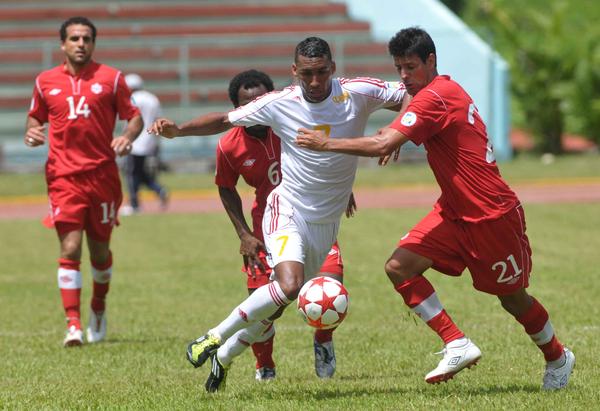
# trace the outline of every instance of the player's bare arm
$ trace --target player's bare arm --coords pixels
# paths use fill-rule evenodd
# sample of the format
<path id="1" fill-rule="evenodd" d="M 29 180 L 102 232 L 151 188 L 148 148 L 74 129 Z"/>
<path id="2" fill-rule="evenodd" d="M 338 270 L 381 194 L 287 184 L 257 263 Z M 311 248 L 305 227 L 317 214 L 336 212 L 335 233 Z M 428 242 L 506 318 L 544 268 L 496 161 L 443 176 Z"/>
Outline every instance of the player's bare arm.
<path id="1" fill-rule="evenodd" d="M 374 136 L 370 136 L 355 138 L 330 138 L 321 130 L 311 130 L 304 128 L 299 128 L 296 140 L 296 144 L 301 147 L 317 151 L 327 151 L 369 157 L 384 157 L 390 154 L 396 149 L 408 141 L 408 137 L 396 130 L 391 128 L 381 128 Z"/>
<path id="2" fill-rule="evenodd" d="M 229 120 L 226 112 L 214 112 L 206 114 L 184 123 L 179 126 L 172 120 L 165 118 L 160 118 L 154 121 L 150 128 L 148 128 L 148 132 L 168 138 L 182 137 L 187 136 L 193 136 L 214 135 L 225 131 L 233 127 Z"/>
<path id="3" fill-rule="evenodd" d="M 136 115 L 127 122 L 127 125 L 122 135 L 115 137 L 111 142 L 111 147 L 119 156 L 123 156 L 128 155 L 131 151 L 133 142 L 142 130 L 143 126 L 143 121 L 141 115 Z"/>
<path id="4" fill-rule="evenodd" d="M 26 146 L 32 147 L 36 147 L 45 144 L 46 138 L 46 127 L 39 121 L 33 117 L 28 116 L 26 123 L 26 132 L 24 138 L 24 142 Z"/>
<path id="5" fill-rule="evenodd" d="M 243 209 L 241 197 L 236 189 L 219 186 L 219 194 L 224 207 L 233 225 L 240 240 L 240 253 L 243 257 L 244 265 L 253 278 L 256 278 L 256 267 L 264 272 L 266 269 L 259 257 L 259 252 L 263 250 L 266 254 L 266 248 L 263 242 L 254 236 L 251 229 L 248 225 L 243 213 Z"/>

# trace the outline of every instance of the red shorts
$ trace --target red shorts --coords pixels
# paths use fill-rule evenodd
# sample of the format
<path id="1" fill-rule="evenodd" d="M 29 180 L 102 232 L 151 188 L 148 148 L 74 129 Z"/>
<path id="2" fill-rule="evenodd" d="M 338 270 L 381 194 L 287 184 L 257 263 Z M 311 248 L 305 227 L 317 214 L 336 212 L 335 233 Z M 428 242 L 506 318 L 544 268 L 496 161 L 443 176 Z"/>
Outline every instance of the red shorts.
<path id="1" fill-rule="evenodd" d="M 93 239 L 100 242 L 109 242 L 113 227 L 118 224 L 118 210 L 122 202 L 122 193 L 118 170 L 116 164 L 110 163 L 100 167 L 99 169 L 79 174 L 55 178 L 48 182 L 48 195 L 50 203 L 50 211 L 49 218 L 59 234 L 64 234 L 71 231 L 84 230 Z"/>
<path id="2" fill-rule="evenodd" d="M 320 273 L 334 274 L 343 277 L 343 263 L 338 243 L 336 241 L 329 252 L 320 270 Z M 263 264 L 266 269 L 266 273 L 261 270 L 256 270 L 256 278 L 252 278 L 251 274 L 243 266 L 242 271 L 247 274 L 247 289 L 256 289 L 263 285 L 268 284 L 273 269 L 268 265 L 265 253 L 261 252 L 259 255 Z"/>
<path id="3" fill-rule="evenodd" d="M 531 249 L 527 238 L 524 212 L 522 206 L 519 205 L 498 219 L 474 223 L 445 219 L 436 208 L 424 218 L 405 236 L 399 241 L 398 246 L 409 250 L 432 260 L 434 269 L 448 275 L 460 276 L 466 267 L 471 273 L 474 288 L 493 295 L 503 295 L 510 294 L 521 288 L 527 288 L 529 284 L 529 276 L 532 268 Z"/>

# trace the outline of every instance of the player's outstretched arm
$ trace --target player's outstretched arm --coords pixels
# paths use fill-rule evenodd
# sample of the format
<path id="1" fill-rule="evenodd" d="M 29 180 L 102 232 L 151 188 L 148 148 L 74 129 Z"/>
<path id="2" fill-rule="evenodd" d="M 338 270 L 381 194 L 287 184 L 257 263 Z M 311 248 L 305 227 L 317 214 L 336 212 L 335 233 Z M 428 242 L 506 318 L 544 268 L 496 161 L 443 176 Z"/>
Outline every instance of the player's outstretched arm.
<path id="1" fill-rule="evenodd" d="M 260 251 L 266 251 L 263 242 L 254 236 L 252 230 L 247 223 L 243 213 L 242 201 L 238 192 L 235 188 L 231 188 L 219 186 L 219 194 L 224 207 L 233 225 L 240 240 L 240 253 L 243 257 L 243 261 L 247 271 L 251 274 L 253 278 L 256 278 L 256 267 L 265 272 L 265 268 L 259 256 Z"/>
<path id="2" fill-rule="evenodd" d="M 353 138 L 329 138 L 322 130 L 311 130 L 300 127 L 296 140 L 296 144 L 301 147 L 311 149 L 317 151 L 328 151 L 368 157 L 384 157 L 390 154 L 397 148 L 404 144 L 409 139 L 405 135 L 392 128 L 385 128 L 378 130 L 377 134 L 372 136 Z"/>
<path id="3" fill-rule="evenodd" d="M 28 115 L 26 123 L 26 132 L 24 138 L 24 142 L 26 146 L 32 147 L 36 147 L 44 144 L 46 139 L 45 132 L 45 126 L 39 121 L 33 117 L 29 116 Z"/>
<path id="4" fill-rule="evenodd" d="M 184 123 L 179 126 L 172 120 L 165 118 L 160 118 L 154 121 L 152 125 L 148 128 L 148 132 L 168 138 L 182 137 L 187 136 L 198 136 L 211 135 L 223 132 L 231 128 L 232 124 L 230 123 L 226 112 L 216 112 L 206 114 Z"/>

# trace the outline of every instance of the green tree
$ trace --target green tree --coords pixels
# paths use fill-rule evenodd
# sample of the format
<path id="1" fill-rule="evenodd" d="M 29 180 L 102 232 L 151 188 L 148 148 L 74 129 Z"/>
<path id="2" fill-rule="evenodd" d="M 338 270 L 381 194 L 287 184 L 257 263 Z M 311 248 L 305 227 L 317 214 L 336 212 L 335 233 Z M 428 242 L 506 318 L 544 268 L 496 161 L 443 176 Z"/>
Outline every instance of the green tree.
<path id="1" fill-rule="evenodd" d="M 497 47 L 508 61 L 511 67 L 512 88 L 514 97 L 519 100 L 525 120 L 525 125 L 536 137 L 536 146 L 540 151 L 558 154 L 562 152 L 561 137 L 565 128 L 565 113 L 572 88 L 574 71 L 577 60 L 577 52 L 565 20 L 568 5 L 563 2 L 550 3 L 545 10 L 523 7 L 508 7 L 503 0 L 491 0 L 479 2 L 478 15 L 495 35 Z"/>

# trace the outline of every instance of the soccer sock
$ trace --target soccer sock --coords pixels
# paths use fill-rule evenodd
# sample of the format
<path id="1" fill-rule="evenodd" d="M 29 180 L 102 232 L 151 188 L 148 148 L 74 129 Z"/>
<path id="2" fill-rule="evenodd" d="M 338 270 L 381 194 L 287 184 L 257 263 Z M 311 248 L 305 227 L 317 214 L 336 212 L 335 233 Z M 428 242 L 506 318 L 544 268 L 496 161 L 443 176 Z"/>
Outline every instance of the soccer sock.
<path id="1" fill-rule="evenodd" d="M 321 344 L 332 341 L 333 334 L 334 330 L 338 327 L 335 327 L 331 329 L 317 329 L 314 334 L 314 340 L 319 343 Z"/>
<path id="2" fill-rule="evenodd" d="M 450 317 L 443 308 L 430 282 L 421 275 L 419 275 L 403 282 L 394 288 L 403 297 L 405 304 L 411 308 L 414 313 L 427 323 L 430 328 L 438 334 L 445 344 L 465 336 L 463 332 L 456 326 Z"/>
<path id="3" fill-rule="evenodd" d="M 226 340 L 217 351 L 217 356 L 222 365 L 226 366 L 230 365 L 234 358 L 241 354 L 245 349 L 256 341 L 263 333 L 268 332 L 269 329 L 272 329 L 272 322 L 268 320 L 256 322 L 243 329 L 238 331 L 231 337 Z"/>
<path id="4" fill-rule="evenodd" d="M 82 283 L 82 276 L 79 270 L 81 262 L 63 258 L 58 259 L 59 265 L 57 274 L 58 284 L 66 317 L 68 327 L 73 325 L 80 329 L 81 327 L 80 312 L 80 298 Z"/>
<path id="5" fill-rule="evenodd" d="M 251 346 L 256 360 L 256 369 L 265 367 L 268 368 L 275 368 L 275 364 L 272 357 L 275 331 L 275 325 L 271 322 L 270 326 L 267 327 Z M 266 319 L 262 322 L 265 323 Z"/>
<path id="6" fill-rule="evenodd" d="M 551 362 L 555 361 L 559 362 L 563 362 L 564 350 L 562 345 L 557 339 L 547 311 L 536 299 L 532 297 L 533 302 L 528 311 L 516 319 L 520 323 L 524 326 L 525 330 L 529 336 L 542 352 L 546 361 Z"/>
<path id="7" fill-rule="evenodd" d="M 265 320 L 277 312 L 280 307 L 287 306 L 290 302 L 283 292 L 277 281 L 275 281 L 260 287 L 250 295 L 238 306 L 233 310 L 229 316 L 216 327 L 208 331 L 222 340 L 222 342 L 226 340 L 239 330 L 246 327 L 253 322 Z"/>
<path id="8" fill-rule="evenodd" d="M 105 263 L 100 264 L 92 261 L 91 260 L 93 281 L 93 291 L 91 303 L 91 309 L 97 313 L 102 313 L 105 309 L 105 299 L 109 289 L 110 282 L 112 275 L 112 253 L 109 252 L 109 256 Z"/>

